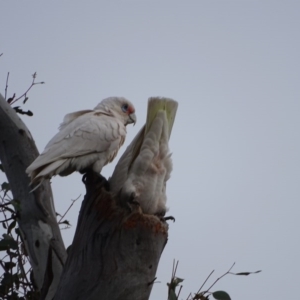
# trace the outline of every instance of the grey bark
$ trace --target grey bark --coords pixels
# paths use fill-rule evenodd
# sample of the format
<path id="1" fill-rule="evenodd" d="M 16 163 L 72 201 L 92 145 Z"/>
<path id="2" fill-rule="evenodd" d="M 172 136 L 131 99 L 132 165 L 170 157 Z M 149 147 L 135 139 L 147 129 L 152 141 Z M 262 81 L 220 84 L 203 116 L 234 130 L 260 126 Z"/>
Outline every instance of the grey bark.
<path id="1" fill-rule="evenodd" d="M 30 258 L 30 262 L 33 269 L 35 283 L 42 294 L 43 299 L 52 299 L 56 291 L 67 255 L 56 219 L 52 193 L 49 181 L 46 181 L 34 192 L 30 194 L 29 179 L 25 171 L 28 166 L 39 154 L 32 137 L 26 126 L 0 93 L 0 158 L 9 183 L 14 198 L 20 202 L 20 209 L 17 213 L 19 226 L 24 243 Z"/>
<path id="2" fill-rule="evenodd" d="M 116 203 L 109 190 L 107 181 L 96 176 L 88 173 L 85 181 L 87 192 L 82 205 L 74 240 L 70 249 L 68 259 L 63 243 L 58 225 L 56 221 L 55 212 L 50 184 L 47 180 L 34 192 L 30 194 L 29 179 L 24 170 L 37 157 L 38 153 L 33 139 L 27 128 L 4 98 L 0 94 L 0 158 L 9 182 L 14 198 L 20 201 L 21 208 L 18 214 L 18 222 L 33 269 L 35 281 L 42 294 L 41 299 L 51 300 L 55 294 L 55 300 L 93 300 L 97 299 L 106 300 L 145 300 L 149 298 L 161 254 L 167 241 L 168 225 L 155 216 L 143 215 L 138 206 L 132 205 L 131 210 Z"/>
<path id="3" fill-rule="evenodd" d="M 75 235 L 56 295 L 55 300 L 71 299 L 82 300 L 147 300 L 150 295 L 160 257 L 167 240 L 168 225 L 155 216 L 146 215 L 142 214 L 138 206 L 132 206 L 132 210 L 118 206 L 107 190 L 108 185 L 105 179 L 100 180 L 92 174 L 88 173 L 85 180 L 87 192 L 82 205 Z"/>

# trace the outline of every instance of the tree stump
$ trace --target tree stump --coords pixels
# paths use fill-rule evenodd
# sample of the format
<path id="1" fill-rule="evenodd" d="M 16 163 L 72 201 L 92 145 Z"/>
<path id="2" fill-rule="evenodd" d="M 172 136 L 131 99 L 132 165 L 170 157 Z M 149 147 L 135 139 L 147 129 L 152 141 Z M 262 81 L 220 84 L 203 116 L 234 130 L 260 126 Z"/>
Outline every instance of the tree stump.
<path id="1" fill-rule="evenodd" d="M 167 242 L 168 232 L 168 225 L 155 216 L 143 214 L 138 206 L 132 210 L 119 206 L 108 190 L 108 182 L 93 173 L 87 173 L 85 178 L 86 194 L 81 209 L 73 242 L 70 248 L 67 261 L 56 293 L 55 300 L 76 299 L 92 300 L 97 299 L 106 300 L 145 300 L 149 298 L 161 254 Z"/>

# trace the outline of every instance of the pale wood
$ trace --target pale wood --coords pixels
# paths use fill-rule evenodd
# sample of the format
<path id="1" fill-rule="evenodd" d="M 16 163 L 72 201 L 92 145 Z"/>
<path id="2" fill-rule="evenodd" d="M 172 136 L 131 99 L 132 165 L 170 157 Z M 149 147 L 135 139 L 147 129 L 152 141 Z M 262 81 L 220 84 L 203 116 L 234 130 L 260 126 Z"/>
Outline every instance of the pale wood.
<path id="1" fill-rule="evenodd" d="M 28 166 L 39 154 L 29 130 L 0 93 L 0 159 L 9 182 L 14 199 L 19 200 L 21 209 L 18 213 L 18 224 L 28 253 L 30 258 L 30 262 L 33 269 L 35 283 L 42 292 L 42 299 L 52 299 L 56 291 L 67 255 L 65 249 L 58 224 L 57 225 L 52 193 L 49 181 L 46 181 L 34 192 L 30 194 L 29 179 L 25 171 Z"/>

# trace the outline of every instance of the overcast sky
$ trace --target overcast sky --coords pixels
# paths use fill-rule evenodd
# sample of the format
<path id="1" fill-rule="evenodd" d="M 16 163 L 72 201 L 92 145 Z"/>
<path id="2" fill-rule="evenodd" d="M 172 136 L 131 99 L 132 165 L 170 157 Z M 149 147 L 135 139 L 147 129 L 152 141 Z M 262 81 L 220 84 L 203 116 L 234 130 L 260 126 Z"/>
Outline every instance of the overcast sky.
<path id="1" fill-rule="evenodd" d="M 37 81 L 45 81 L 46 85 L 39 85 L 34 87 L 24 108 L 34 111 L 34 117 L 23 117 L 33 136 L 40 152 L 55 133 L 65 114 L 76 110 L 93 108 L 104 98 L 110 96 L 124 96 L 135 104 L 138 121 L 136 127 L 128 126 L 127 140 L 114 162 L 104 168 L 103 175 L 109 178 L 119 157 L 145 121 L 148 96 L 164 96 L 173 98 L 180 103 L 171 138 L 170 146 L 173 153 L 174 170 L 167 187 L 169 213 L 176 218 L 176 222 L 170 224 L 168 243 L 162 255 L 157 275 L 157 281 L 152 292 L 151 300 L 167 299 L 166 283 L 170 280 L 173 258 L 179 260 L 178 276 L 185 279 L 181 298 L 185 300 L 189 292 L 196 292 L 211 270 L 216 269 L 213 279 L 224 273 L 236 261 L 235 271 L 254 271 L 262 269 L 262 273 L 246 277 L 228 276 L 221 280 L 213 290 L 226 290 L 234 300 L 273 299 L 296 299 L 300 280 L 299 200 L 300 196 L 300 144 L 299 140 L 300 84 L 299 1 L 197 1 L 1 1 L 0 36 L 0 91 L 4 95 L 6 76 L 10 72 L 8 95 L 23 93 L 30 84 L 32 73 L 37 72 Z M 85 190 L 78 173 L 65 178 L 57 177 L 51 180 L 57 211 L 63 214 L 73 199 L 81 195 L 67 217 L 74 226 L 62 232 L 66 246 L 71 245 L 81 203 Z"/>

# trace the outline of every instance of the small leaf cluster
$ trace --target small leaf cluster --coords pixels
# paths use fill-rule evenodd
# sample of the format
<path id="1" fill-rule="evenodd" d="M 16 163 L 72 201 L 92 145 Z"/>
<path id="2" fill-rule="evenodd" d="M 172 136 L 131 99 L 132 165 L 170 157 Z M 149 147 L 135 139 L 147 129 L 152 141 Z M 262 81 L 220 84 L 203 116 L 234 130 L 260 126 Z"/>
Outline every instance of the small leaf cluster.
<path id="1" fill-rule="evenodd" d="M 243 272 L 235 273 L 231 272 L 232 268 L 236 264 L 234 263 L 227 272 L 215 280 L 208 289 L 202 291 L 203 288 L 212 274 L 213 274 L 214 270 L 210 273 L 206 279 L 197 292 L 193 296 L 191 292 L 185 300 L 208 300 L 210 296 L 217 300 L 231 300 L 230 295 L 226 292 L 221 290 L 213 292 L 210 291 L 215 284 L 221 279 L 228 274 L 242 276 L 247 276 L 251 274 L 256 274 L 262 271 L 248 272 Z M 183 285 L 179 285 L 184 281 L 184 279 L 176 277 L 176 273 L 178 265 L 178 260 L 175 266 L 175 262 L 174 260 L 172 274 L 170 283 L 167 283 L 168 287 L 168 300 L 179 300 L 179 296 Z M 176 288 L 179 287 L 178 293 L 176 295 Z"/>
<path id="2" fill-rule="evenodd" d="M 18 101 L 23 99 L 23 104 L 25 104 L 28 100 L 28 93 L 34 85 L 43 84 L 45 84 L 46 83 L 42 81 L 40 82 L 36 82 L 37 73 L 35 72 L 32 76 L 32 81 L 30 85 L 27 89 L 22 95 L 17 97 L 15 93 L 10 97 L 6 100 L 10 105 L 12 105 Z M 21 108 L 19 107 L 21 106 L 16 106 L 12 108 L 16 111 L 16 112 L 20 114 L 29 116 L 33 116 L 33 112 L 29 110 L 26 111 Z M 9 74 L 8 72 L 7 76 L 5 92 L 5 99 L 7 98 L 8 84 Z"/>
<path id="3" fill-rule="evenodd" d="M 0 238 L 0 268 L 2 268 L 2 272 L 0 272 L 0 299 L 11 300 L 39 299 L 39 295 L 35 288 L 31 274 L 32 270 L 29 265 L 28 258 L 22 240 L 20 230 L 17 226 L 17 218 L 20 207 L 19 201 L 12 199 L 8 182 L 4 182 L 1 184 L 0 195 L 0 224 L 4 230 L 4 232 Z M 0 165 L 0 170 L 4 171 L 1 164 Z"/>

